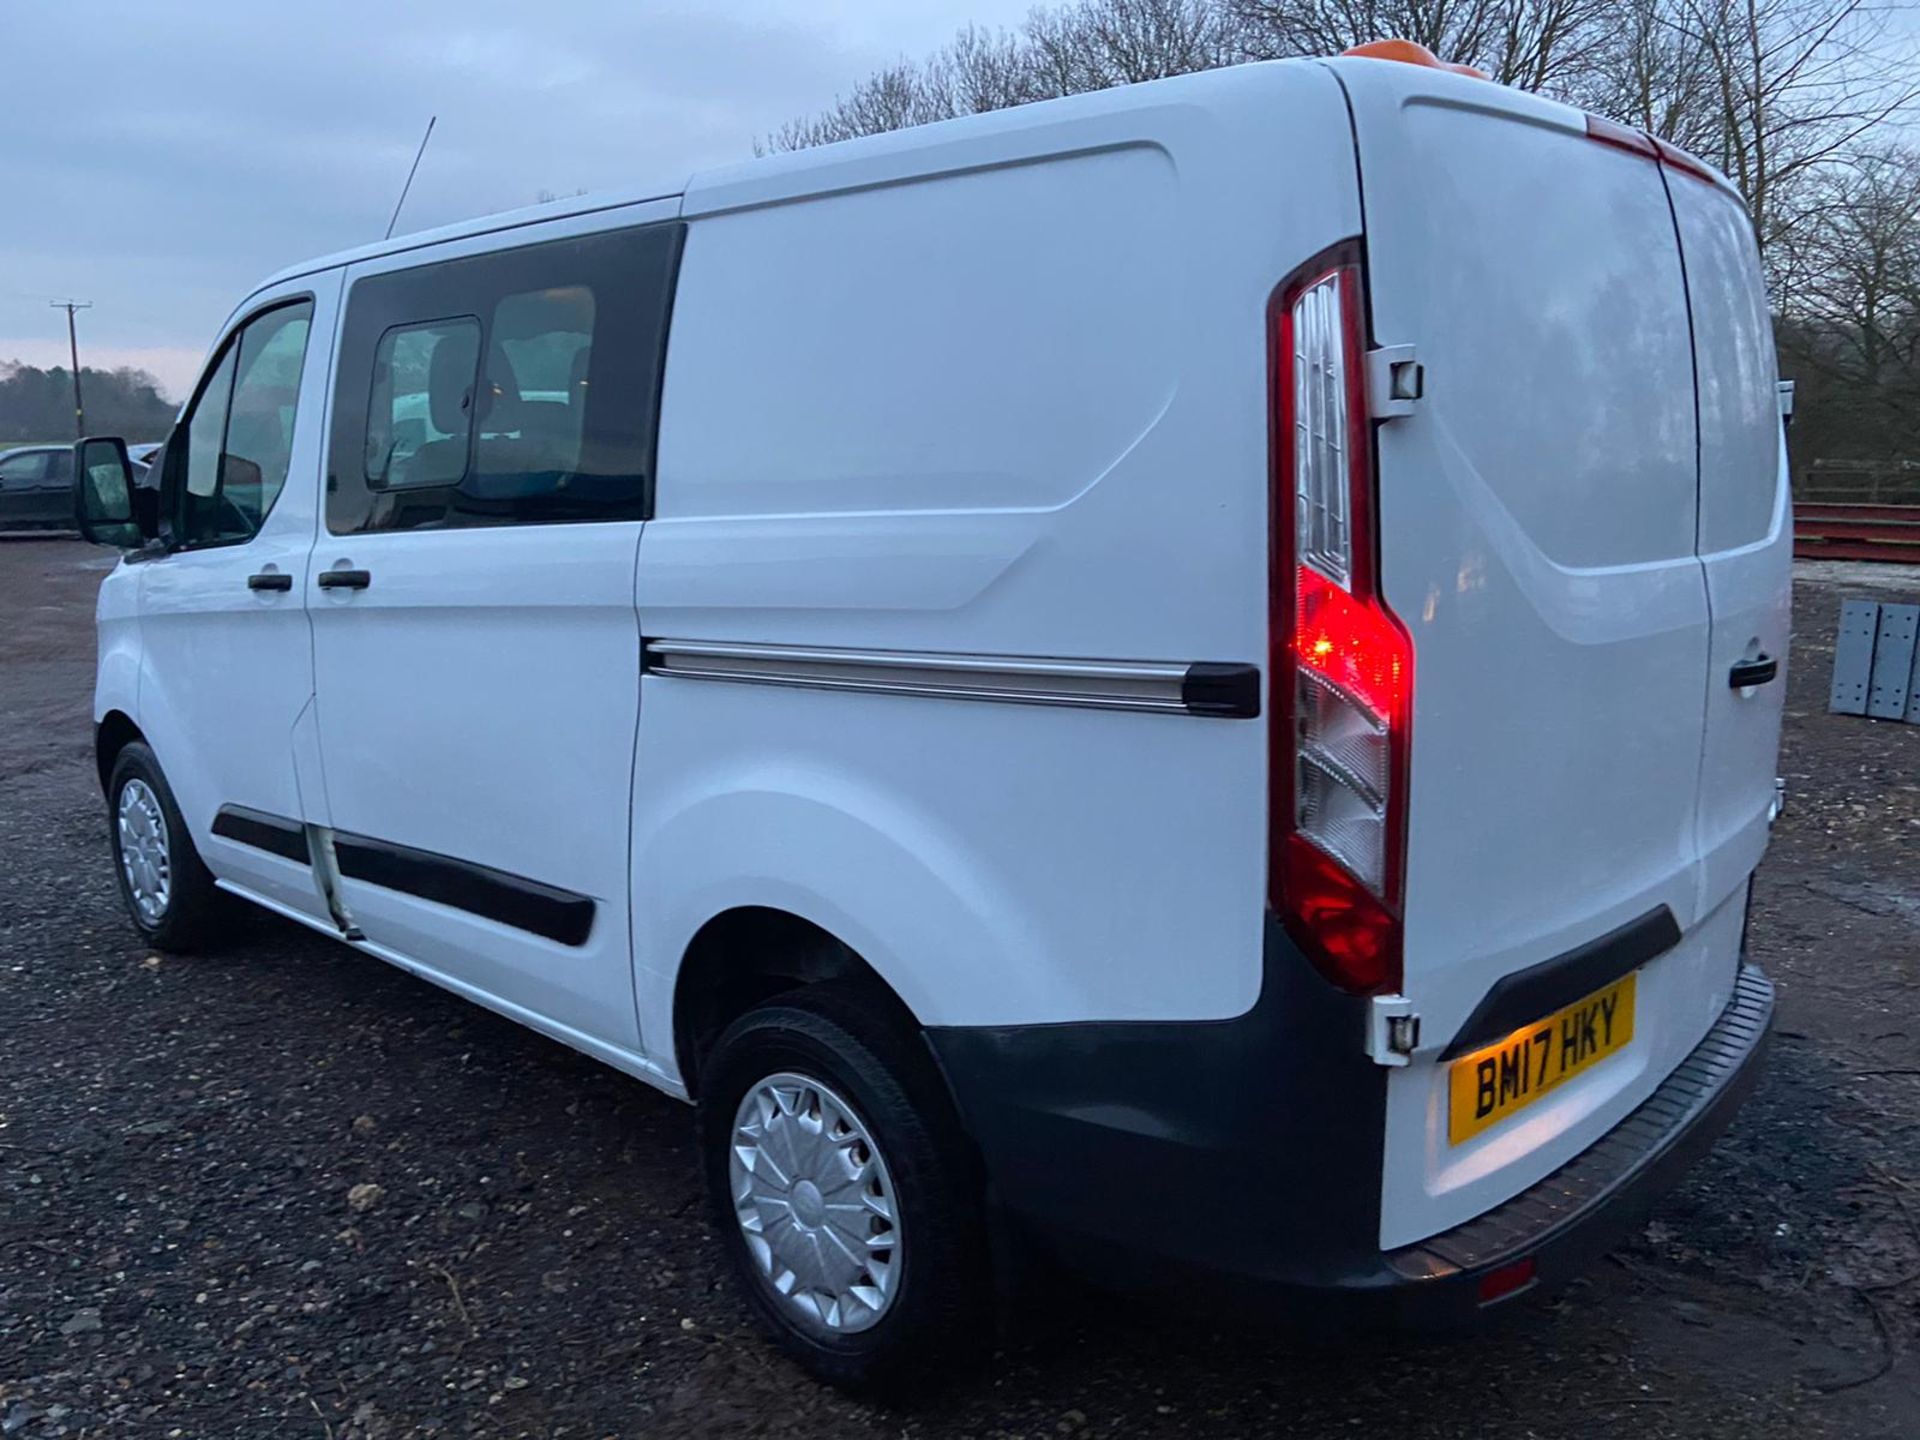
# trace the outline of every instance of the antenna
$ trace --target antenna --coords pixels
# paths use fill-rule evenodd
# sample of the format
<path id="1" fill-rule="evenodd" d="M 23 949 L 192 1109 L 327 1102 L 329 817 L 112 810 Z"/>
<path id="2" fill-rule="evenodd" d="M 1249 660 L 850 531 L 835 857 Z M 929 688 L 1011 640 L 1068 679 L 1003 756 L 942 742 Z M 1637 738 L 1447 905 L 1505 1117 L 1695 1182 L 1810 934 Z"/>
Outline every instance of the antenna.
<path id="1" fill-rule="evenodd" d="M 437 120 L 437 116 L 431 116 L 415 156 L 394 211 L 388 225 L 383 239 L 390 239 L 409 191 L 420 162 Z"/>

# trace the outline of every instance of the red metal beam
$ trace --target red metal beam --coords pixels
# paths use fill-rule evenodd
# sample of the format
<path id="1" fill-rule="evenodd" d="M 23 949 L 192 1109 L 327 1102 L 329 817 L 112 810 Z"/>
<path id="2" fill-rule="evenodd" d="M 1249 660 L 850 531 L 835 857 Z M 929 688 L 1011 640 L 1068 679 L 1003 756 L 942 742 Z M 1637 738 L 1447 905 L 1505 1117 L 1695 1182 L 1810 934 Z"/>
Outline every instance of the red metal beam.
<path id="1" fill-rule="evenodd" d="M 1896 545 L 1920 544 L 1920 524 L 1913 525 L 1865 522 L 1845 522 L 1833 520 L 1796 520 L 1795 533 L 1797 539 L 1821 539 L 1878 542 Z"/>
<path id="2" fill-rule="evenodd" d="M 1920 545 L 1903 547 L 1861 542 L 1825 542 L 1796 539 L 1794 553 L 1795 559 L 1826 560 L 1848 560 L 1906 564 L 1920 567 Z"/>
<path id="3" fill-rule="evenodd" d="M 1880 521 L 1920 525 L 1920 506 L 1881 504 L 1859 504 L 1799 501 L 1794 504 L 1795 521 Z"/>
<path id="4" fill-rule="evenodd" d="M 1796 502 L 1794 509 L 1794 553 L 1796 558 L 1859 560 L 1920 565 L 1920 506 Z"/>

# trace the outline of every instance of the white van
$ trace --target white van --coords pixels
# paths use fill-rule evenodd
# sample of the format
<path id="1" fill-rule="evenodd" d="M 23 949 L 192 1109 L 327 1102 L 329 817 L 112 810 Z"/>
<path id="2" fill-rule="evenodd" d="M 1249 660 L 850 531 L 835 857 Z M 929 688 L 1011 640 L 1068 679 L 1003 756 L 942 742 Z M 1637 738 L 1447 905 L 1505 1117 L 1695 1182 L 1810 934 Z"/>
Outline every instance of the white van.
<path id="1" fill-rule="evenodd" d="M 236 895 L 354 945 L 696 1103 L 718 1224 L 760 1317 L 816 1373 L 842 1382 L 893 1380 L 980 1348 L 999 1256 L 1030 1235 L 1120 1281 L 1175 1274 L 1243 1281 L 1308 1312 L 1448 1324 L 1565 1274 L 1622 1230 L 1722 1125 L 1754 1076 L 1773 991 L 1742 956 L 1749 885 L 1771 823 L 1789 616 L 1788 492 L 1768 313 L 1751 225 L 1726 181 L 1675 151 L 1552 102 L 1432 67 L 1351 58 L 1255 65 L 1081 96 L 701 173 L 649 193 L 501 216 L 314 261 L 273 277 L 235 311 L 145 493 L 130 491 L 113 439 L 82 442 L 80 497 L 91 536 L 130 549 L 99 595 L 98 758 L 128 907 L 152 945 L 189 947 Z"/>

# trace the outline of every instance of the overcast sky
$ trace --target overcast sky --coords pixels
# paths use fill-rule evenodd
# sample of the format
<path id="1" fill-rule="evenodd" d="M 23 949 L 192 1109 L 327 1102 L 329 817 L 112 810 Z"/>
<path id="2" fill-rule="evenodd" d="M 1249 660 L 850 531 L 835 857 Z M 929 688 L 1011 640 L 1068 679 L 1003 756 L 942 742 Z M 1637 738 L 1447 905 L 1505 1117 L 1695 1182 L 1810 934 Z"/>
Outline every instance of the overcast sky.
<path id="1" fill-rule="evenodd" d="M 882 63 L 937 47 L 968 21 L 1012 26 L 1033 0 L 437 0 L 196 0 L 190 3 L 0 0 L 0 360 L 66 364 L 65 316 L 46 301 L 67 295 L 95 302 L 80 318 L 83 365 L 138 365 L 154 372 L 177 399 L 190 386 L 218 324 L 256 281 L 294 261 L 380 238 L 428 115 L 440 117 L 399 226 L 403 232 L 533 203 L 539 195 L 682 181 L 691 169 L 749 157 L 753 140 L 795 114 L 818 108 Z"/>

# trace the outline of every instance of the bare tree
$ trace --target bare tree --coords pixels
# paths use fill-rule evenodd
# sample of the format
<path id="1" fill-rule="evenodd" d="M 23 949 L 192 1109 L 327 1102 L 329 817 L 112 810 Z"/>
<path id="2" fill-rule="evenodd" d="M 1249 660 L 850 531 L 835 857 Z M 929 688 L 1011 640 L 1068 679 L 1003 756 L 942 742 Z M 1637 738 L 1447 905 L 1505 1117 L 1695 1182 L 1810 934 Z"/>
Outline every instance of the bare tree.
<path id="1" fill-rule="evenodd" d="M 1801 466 L 1815 460 L 1896 462 L 1920 460 L 1920 150 L 1910 147 L 1874 149 L 1845 166 L 1829 167 L 1812 186 L 1819 199 L 1792 249 L 1796 270 L 1791 309 L 1776 319 L 1782 373 L 1795 379 L 1799 388 L 1793 449 Z"/>
<path id="2" fill-rule="evenodd" d="M 1842 365 L 1865 387 L 1895 386 L 1920 397 L 1920 152 L 1907 147 L 1874 151 L 1824 178 L 1816 219 L 1810 222 L 1800 250 L 1807 271 L 1797 294 L 1797 318 L 1818 323 L 1835 336 Z M 1909 423 L 1920 429 L 1920 413 L 1914 413 Z"/>
<path id="3" fill-rule="evenodd" d="M 1715 110 L 1715 85 L 1707 49 L 1671 24 L 1670 13 L 1675 0 L 1625 0 L 1612 10 L 1603 39 L 1587 54 L 1587 64 L 1566 79 L 1565 98 L 1589 110 L 1659 136 L 1705 156 L 1717 150 L 1721 125 Z"/>
<path id="4" fill-rule="evenodd" d="M 1352 46 L 1387 37 L 1415 40 L 1445 60 L 1476 66 L 1498 82 L 1536 90 L 1551 90 L 1562 77 L 1582 66 L 1603 37 L 1602 23 L 1618 6 L 1608 0 L 1231 0 L 1243 49 L 1259 57 L 1338 53 Z"/>
<path id="5" fill-rule="evenodd" d="M 904 59 L 864 79 L 826 111 L 787 124 L 755 147 L 758 151 L 795 149 L 1016 104 L 1216 67 L 1246 58 L 1237 41 L 1238 24 L 1222 0 L 1079 0 L 1053 9 L 1036 9 L 1016 33 L 968 27 L 951 43 L 919 63 Z"/>
<path id="6" fill-rule="evenodd" d="M 983 113 L 1069 92 L 1042 86 L 1030 49 L 1020 38 L 1003 30 L 989 31 L 970 26 L 931 61 L 928 68 L 944 71 L 942 80 L 956 114 Z"/>
<path id="7" fill-rule="evenodd" d="M 1733 179 L 1748 203 L 1764 252 L 1786 245 L 1807 220 L 1811 188 L 1802 183 L 1853 152 L 1875 127 L 1920 99 L 1920 79 L 1889 33 L 1887 10 L 1863 0 L 1631 0 L 1630 18 L 1579 88 L 1581 99 L 1615 119 L 1643 126 L 1703 156 Z"/>
<path id="8" fill-rule="evenodd" d="M 1047 87 L 1057 93 L 1076 93 L 1219 67 L 1244 57 L 1237 46 L 1230 12 L 1214 0 L 1083 0 L 1054 10 L 1034 10 L 1023 30 L 1024 38 Z"/>
<path id="9" fill-rule="evenodd" d="M 757 150 L 795 150 L 927 123 L 965 112 L 955 108 L 954 97 L 945 82 L 944 67 L 937 56 L 934 62 L 923 64 L 903 59 L 859 81 L 848 95 L 841 97 L 825 112 L 786 123 Z"/>

